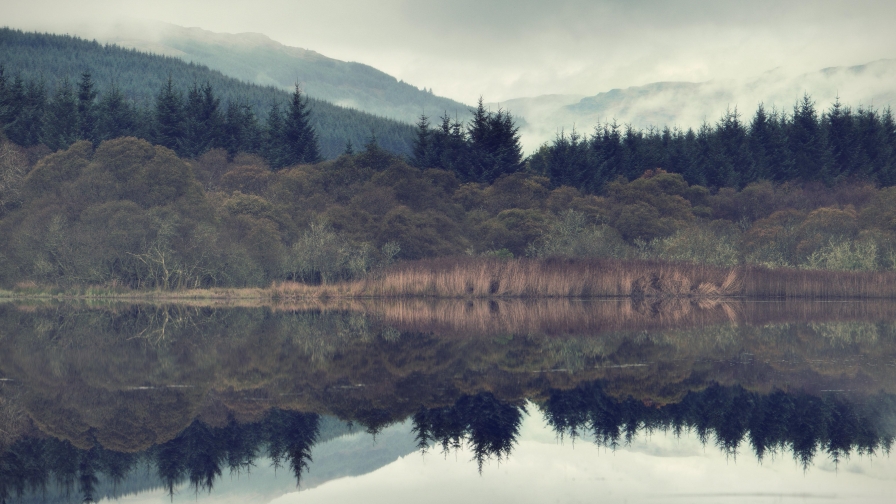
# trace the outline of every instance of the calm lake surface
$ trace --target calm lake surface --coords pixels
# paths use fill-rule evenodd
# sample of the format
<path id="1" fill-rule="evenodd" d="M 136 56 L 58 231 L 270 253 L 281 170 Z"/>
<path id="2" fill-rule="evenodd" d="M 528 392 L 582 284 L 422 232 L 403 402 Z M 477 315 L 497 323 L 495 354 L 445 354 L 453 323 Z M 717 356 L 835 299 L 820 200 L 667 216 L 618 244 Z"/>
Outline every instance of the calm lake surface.
<path id="1" fill-rule="evenodd" d="M 896 432 L 896 304 L 889 302 L 694 302 L 686 300 L 636 301 L 626 300 L 379 301 L 257 307 L 135 304 L 0 304 L 0 502 L 419 502 L 495 501 L 534 502 L 688 502 L 891 502 L 896 490 L 896 464 L 888 454 Z"/>

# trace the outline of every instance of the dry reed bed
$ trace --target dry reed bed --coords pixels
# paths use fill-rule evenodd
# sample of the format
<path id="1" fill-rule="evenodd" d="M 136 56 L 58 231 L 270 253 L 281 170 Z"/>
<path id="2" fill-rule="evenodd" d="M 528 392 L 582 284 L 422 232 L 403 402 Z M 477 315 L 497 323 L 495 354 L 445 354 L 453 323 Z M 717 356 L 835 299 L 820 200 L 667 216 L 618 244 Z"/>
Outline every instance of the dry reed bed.
<path id="1" fill-rule="evenodd" d="M 293 299 L 309 297 L 417 297 L 460 298 L 508 297 L 527 298 L 592 298 L 615 297 L 650 298 L 662 297 L 711 298 L 725 297 L 830 299 L 839 298 L 896 298 L 896 272 L 842 272 L 752 267 L 724 268 L 696 264 L 650 261 L 585 259 L 507 260 L 480 258 L 444 258 L 400 263 L 389 269 L 360 281 L 321 286 L 311 286 L 296 284 L 278 284 L 270 289 L 272 298 Z"/>

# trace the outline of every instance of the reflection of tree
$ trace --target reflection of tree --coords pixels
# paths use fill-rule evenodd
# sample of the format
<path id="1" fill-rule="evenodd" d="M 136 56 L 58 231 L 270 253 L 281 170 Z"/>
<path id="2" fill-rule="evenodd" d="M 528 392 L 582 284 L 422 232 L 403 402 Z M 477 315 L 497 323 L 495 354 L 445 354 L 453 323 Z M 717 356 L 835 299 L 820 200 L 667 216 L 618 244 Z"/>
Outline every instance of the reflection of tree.
<path id="1" fill-rule="evenodd" d="M 510 404 L 501 402 L 490 393 L 486 392 L 473 396 L 465 395 L 450 407 L 430 409 L 421 408 L 412 418 L 419 448 L 424 451 L 432 444 L 440 444 L 444 452 L 462 447 L 465 441 L 469 444 L 481 474 L 483 462 L 493 456 L 499 460 L 509 457 L 518 436 L 525 408 L 523 404 Z"/>
<path id="2" fill-rule="evenodd" d="M 819 397 L 801 393 L 790 394 L 780 391 L 765 395 L 748 391 L 739 386 L 725 387 L 714 385 L 700 392 L 689 393 L 681 402 L 657 408 L 629 398 L 620 400 L 607 395 L 599 383 L 595 382 L 565 391 L 554 391 L 543 406 L 547 421 L 559 435 L 576 437 L 587 431 L 598 445 L 615 448 L 622 437 L 629 443 L 639 430 L 671 430 L 677 433 L 687 430 L 695 432 L 704 444 L 713 438 L 716 445 L 727 454 L 735 456 L 741 443 L 747 438 L 760 461 L 767 453 L 790 450 L 803 467 L 807 468 L 819 451 L 824 451 L 836 462 L 852 453 L 867 454 L 888 451 L 894 440 L 894 428 L 884 422 L 896 416 L 896 397 L 882 394 L 862 402 L 853 403 L 833 395 Z"/>
<path id="3" fill-rule="evenodd" d="M 306 469 L 311 461 L 311 448 L 316 441 L 319 433 L 319 415 L 280 410 L 273 410 L 266 419 L 265 426 L 269 441 L 269 455 L 277 468 L 287 462 L 299 485 L 302 471 Z"/>

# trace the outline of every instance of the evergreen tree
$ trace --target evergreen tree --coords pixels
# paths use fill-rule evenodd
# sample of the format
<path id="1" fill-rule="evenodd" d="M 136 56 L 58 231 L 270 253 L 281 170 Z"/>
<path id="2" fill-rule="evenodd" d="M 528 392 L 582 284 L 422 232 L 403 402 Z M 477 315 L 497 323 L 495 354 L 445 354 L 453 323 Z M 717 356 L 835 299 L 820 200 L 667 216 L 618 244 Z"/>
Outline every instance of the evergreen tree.
<path id="1" fill-rule="evenodd" d="M 771 180 L 771 176 L 773 169 L 771 155 L 768 150 L 771 145 L 774 126 L 765 110 L 764 105 L 760 103 L 754 116 L 750 124 L 748 135 L 748 141 L 751 158 L 750 176 L 748 180 Z"/>
<path id="2" fill-rule="evenodd" d="M 43 132 L 41 138 L 42 142 L 53 151 L 67 148 L 80 138 L 78 115 L 78 103 L 72 86 L 68 79 L 63 79 L 56 91 L 52 100 L 46 107 L 46 116 L 43 122 Z"/>
<path id="3" fill-rule="evenodd" d="M 174 87 L 172 79 L 170 75 L 166 83 L 161 89 L 157 96 L 155 108 L 155 124 L 154 139 L 155 143 L 176 151 L 180 154 L 180 143 L 184 133 L 184 114 L 181 95 Z"/>
<path id="4" fill-rule="evenodd" d="M 12 142 L 25 147 L 29 147 L 40 143 L 41 139 L 46 101 L 46 93 L 44 81 L 41 79 L 25 83 L 20 76 L 16 76 L 12 84 L 7 91 L 7 103 L 5 133 Z"/>
<path id="5" fill-rule="evenodd" d="M 231 159 L 239 152 L 254 153 L 260 151 L 260 130 L 257 118 L 249 105 L 235 101 L 229 101 L 224 117 L 222 140 L 223 145 Z"/>
<path id="6" fill-rule="evenodd" d="M 896 121 L 891 110 L 888 106 L 883 112 L 881 118 L 881 123 L 883 132 L 883 136 L 885 143 L 883 147 L 884 151 L 882 155 L 886 158 L 886 162 L 882 164 L 881 171 L 876 174 L 876 179 L 881 185 L 888 186 L 896 184 Z"/>
<path id="7" fill-rule="evenodd" d="M 282 147 L 284 155 L 284 167 L 300 163 L 314 163 L 321 159 L 317 136 L 309 122 L 309 112 L 307 106 L 307 102 L 303 97 L 297 84 L 283 121 L 282 138 Z"/>
<path id="8" fill-rule="evenodd" d="M 81 79 L 78 86 L 78 114 L 80 139 L 89 140 L 95 144 L 99 143 L 96 133 L 97 118 L 96 113 L 96 100 L 98 94 L 94 87 L 90 72 L 87 71 L 81 74 Z"/>
<path id="9" fill-rule="evenodd" d="M 432 134 L 428 118 L 424 112 L 416 124 L 417 128 L 417 136 L 414 143 L 412 162 L 413 166 L 420 168 L 429 167 L 433 166 L 431 159 L 432 150 L 431 141 Z"/>
<path id="10" fill-rule="evenodd" d="M 135 125 L 137 112 L 125 99 L 123 94 L 116 85 L 113 85 L 104 93 L 97 106 L 99 112 L 96 127 L 96 141 L 98 142 L 126 136 L 132 136 L 137 135 Z"/>
<path id="11" fill-rule="evenodd" d="M 556 137 L 549 150 L 546 175 L 550 178 L 553 185 L 558 186 L 565 185 L 579 188 L 584 186 L 590 170 L 588 155 L 589 151 L 587 142 L 574 128 L 568 137 L 562 130 Z"/>
<path id="12" fill-rule="evenodd" d="M 741 121 L 736 107 L 734 110 L 728 110 L 717 125 L 716 132 L 716 145 L 720 148 L 717 166 L 721 167 L 718 179 L 721 185 L 728 187 L 741 187 L 746 183 L 755 180 L 752 174 L 747 130 Z"/>
<path id="13" fill-rule="evenodd" d="M 620 127 L 615 120 L 611 123 L 596 126 L 590 142 L 590 155 L 593 165 L 587 186 L 594 188 L 602 188 L 606 183 L 624 175 L 626 171 L 622 164 L 623 159 Z"/>
<path id="14" fill-rule="evenodd" d="M 184 156 L 195 158 L 209 150 L 224 143 L 222 136 L 222 125 L 223 121 L 220 110 L 220 100 L 216 98 L 210 84 L 206 83 L 200 86 L 194 83 L 188 92 L 187 99 L 184 109 L 184 123 L 183 134 L 179 142 L 179 152 Z"/>
<path id="15" fill-rule="evenodd" d="M 849 175 L 855 167 L 853 161 L 856 155 L 852 112 L 849 107 L 842 107 L 838 96 L 825 117 L 828 131 L 828 141 L 831 150 L 832 166 L 832 174 L 836 177 Z"/>
<path id="16" fill-rule="evenodd" d="M 518 129 L 514 124 L 512 115 L 508 112 L 503 110 L 493 113 L 486 111 L 481 96 L 477 108 L 472 111 L 473 116 L 467 128 L 467 132 L 470 144 L 470 162 L 472 171 L 467 176 L 469 180 L 480 182 L 491 182 L 497 179 L 501 174 L 513 173 L 522 169 L 522 150 L 520 145 Z"/>
<path id="17" fill-rule="evenodd" d="M 800 102 L 795 105 L 792 119 L 788 133 L 788 145 L 793 159 L 795 172 L 800 179 L 808 181 L 810 180 L 821 181 L 828 183 L 832 182 L 832 175 L 830 171 L 830 158 L 821 124 L 817 115 L 814 104 L 809 95 L 805 94 Z"/>
<path id="18" fill-rule="evenodd" d="M 289 163 L 285 160 L 283 132 L 283 116 L 280 110 L 279 104 L 275 102 L 271 106 L 267 119 L 265 132 L 264 149 L 264 156 L 268 163 L 272 168 L 277 169 L 287 165 Z"/>

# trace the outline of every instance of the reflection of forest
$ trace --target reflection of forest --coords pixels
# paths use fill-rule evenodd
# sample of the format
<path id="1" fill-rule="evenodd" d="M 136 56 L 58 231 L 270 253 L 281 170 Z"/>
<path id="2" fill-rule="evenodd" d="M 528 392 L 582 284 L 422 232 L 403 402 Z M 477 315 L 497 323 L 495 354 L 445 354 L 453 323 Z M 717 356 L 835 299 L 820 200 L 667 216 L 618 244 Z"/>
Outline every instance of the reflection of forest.
<path id="1" fill-rule="evenodd" d="M 712 442 L 727 454 L 736 455 L 741 445 L 747 442 L 760 460 L 770 452 L 788 451 L 806 468 L 820 452 L 837 461 L 854 453 L 874 454 L 889 450 L 896 433 L 896 395 L 884 394 L 853 401 L 831 394 L 819 396 L 778 391 L 766 395 L 736 387 L 712 386 L 702 391 L 688 393 L 680 402 L 659 407 L 629 397 L 620 399 L 607 394 L 601 382 L 587 382 L 569 390 L 551 390 L 538 405 L 551 427 L 559 436 L 589 436 L 600 445 L 614 448 L 632 440 L 638 433 L 659 430 L 696 432 L 704 443 Z M 186 481 L 194 491 L 211 491 L 221 476 L 249 472 L 259 458 L 268 456 L 275 465 L 286 468 L 298 484 L 309 466 L 321 426 L 318 414 L 272 409 L 260 421 L 243 423 L 232 421 L 218 428 L 196 420 L 172 439 L 136 453 L 109 450 L 96 442 L 91 448 L 77 448 L 70 442 L 51 437 L 23 437 L 0 453 L 0 502 L 37 494 L 47 495 L 47 488 L 53 486 L 62 497 L 76 495 L 81 502 L 162 486 L 171 494 Z M 472 395 L 462 395 L 453 405 L 431 408 L 423 406 L 411 416 L 419 450 L 437 446 L 446 452 L 468 446 L 481 473 L 485 459 L 511 457 L 526 409 L 524 401 L 503 402 L 487 391 Z M 381 427 L 374 418 L 367 428 L 373 432 Z M 142 484 L 125 484 L 129 478 L 148 480 Z"/>
<path id="2" fill-rule="evenodd" d="M 65 439 L 82 448 L 97 442 L 110 449 L 134 453 L 173 438 L 196 419 L 219 427 L 234 419 L 241 422 L 260 421 L 270 407 L 332 415 L 380 426 L 415 413 L 421 405 L 439 407 L 454 404 L 460 397 L 490 390 L 501 401 L 544 398 L 550 389 L 572 389 L 580 383 L 601 379 L 608 394 L 661 404 L 679 402 L 688 392 L 702 390 L 714 383 L 741 386 L 754 392 L 848 390 L 855 394 L 896 393 L 896 326 L 890 318 L 893 306 L 890 302 L 796 303 L 692 303 L 679 300 L 646 305 L 629 300 L 530 302 L 459 300 L 453 303 L 400 302 L 300 311 L 265 308 L 157 307 L 152 305 L 99 307 L 71 305 L 25 306 L 0 305 L 0 430 L 0 443 L 33 429 Z"/>
<path id="3" fill-rule="evenodd" d="M 879 448 L 887 443 L 885 415 L 867 406 L 866 397 L 896 393 L 896 329 L 892 302 L 716 302 L 675 299 L 582 301 L 464 300 L 433 302 L 421 299 L 246 308 L 134 305 L 93 306 L 70 304 L 0 305 L 0 448 L 10 456 L 24 443 L 65 443 L 73 449 L 124 454 L 153 453 L 192 433 L 215 437 L 236 425 L 268 425 L 274 410 L 309 415 L 335 415 L 375 431 L 404 418 L 414 417 L 420 442 L 448 447 L 470 442 L 478 459 L 508 456 L 524 400 L 543 405 L 560 433 L 589 432 L 610 446 L 638 428 L 693 428 L 732 452 L 746 435 L 758 455 L 785 445 L 806 462 L 819 449 L 833 453 Z M 200 488 L 212 482 L 211 472 L 191 472 L 182 465 L 170 467 L 170 482 L 184 476 Z M 474 423 L 470 414 L 492 407 L 499 424 Z M 292 470 L 298 475 L 303 467 L 303 453 L 283 451 L 280 459 L 299 462 Z M 726 401 L 737 403 L 739 424 L 722 415 Z M 570 402 L 594 402 L 594 381 L 600 381 L 598 406 L 562 406 Z M 253 453 L 271 449 L 271 437 L 255 437 Z M 696 397 L 704 397 L 707 411 L 695 415 Z M 831 391 L 845 391 L 850 400 L 832 400 Z M 811 432 L 807 442 L 799 441 L 797 432 Z M 800 424 L 811 413 L 822 420 Z"/>

